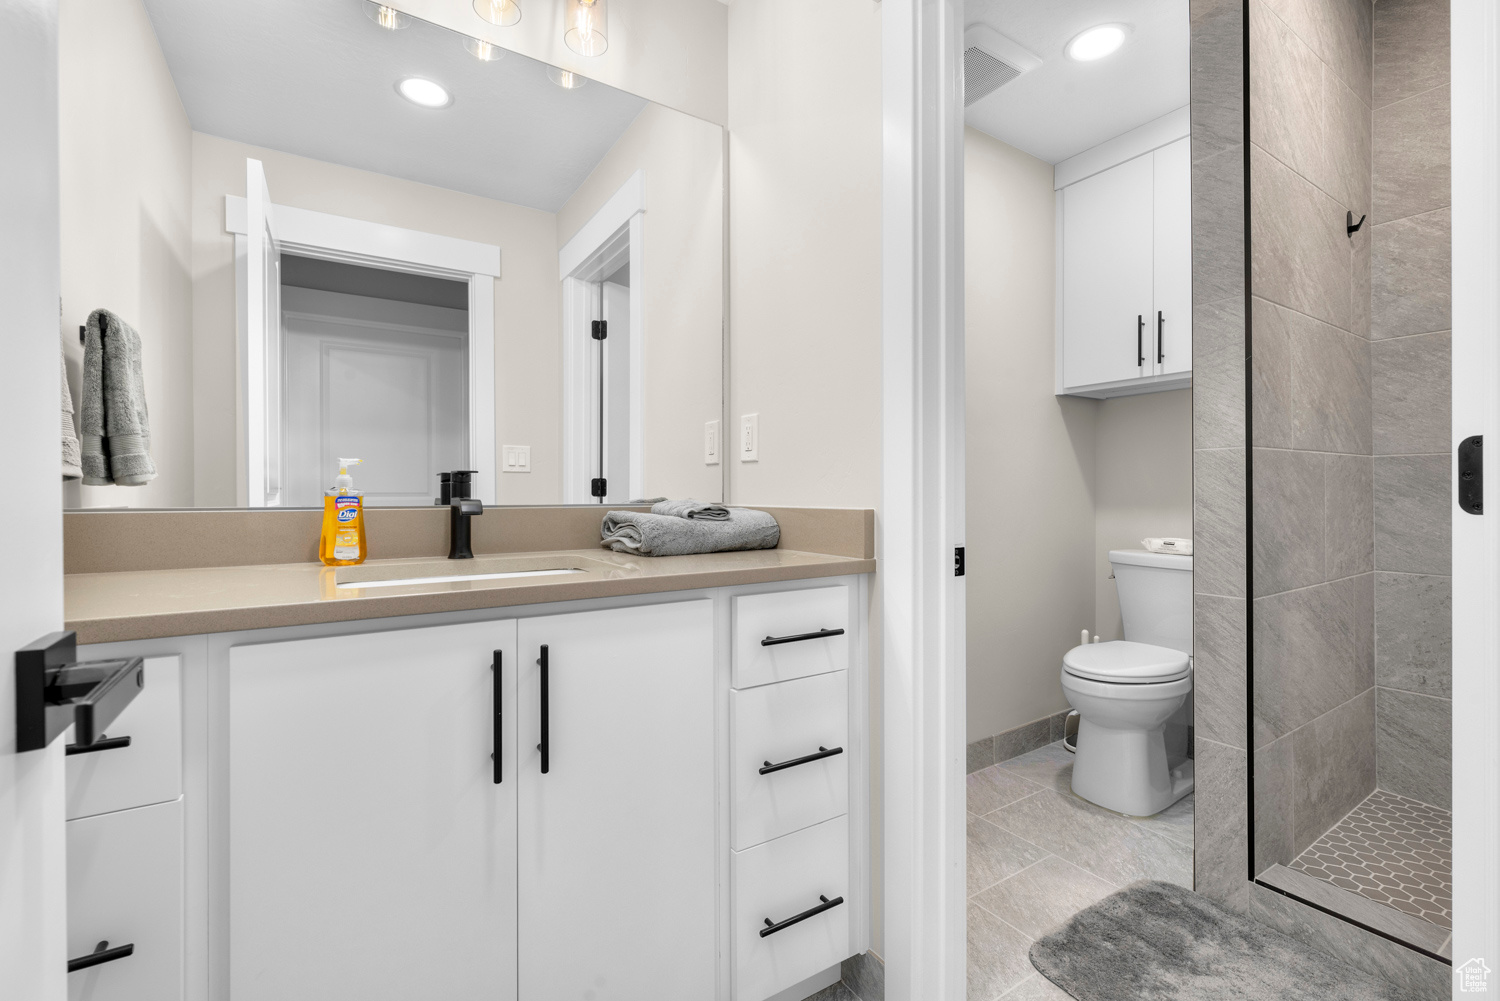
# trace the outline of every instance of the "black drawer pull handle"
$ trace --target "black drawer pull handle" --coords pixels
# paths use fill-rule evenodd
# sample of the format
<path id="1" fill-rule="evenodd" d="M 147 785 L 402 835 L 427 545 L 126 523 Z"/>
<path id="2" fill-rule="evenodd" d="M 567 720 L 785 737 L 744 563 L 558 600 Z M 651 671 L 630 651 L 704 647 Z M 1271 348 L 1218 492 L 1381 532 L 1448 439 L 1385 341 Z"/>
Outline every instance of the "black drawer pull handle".
<path id="1" fill-rule="evenodd" d="M 111 738 L 102 737 L 91 744 L 85 745 L 70 743 L 65 746 L 65 756 L 69 756 L 131 746 L 132 740 L 131 735 Z"/>
<path id="2" fill-rule="evenodd" d="M 759 935 L 763 938 L 845 903 L 843 896 L 836 897 L 831 900 L 824 895 L 819 895 L 820 904 L 778 923 L 772 923 L 769 918 L 765 919 L 765 927 L 759 931 Z"/>
<path id="3" fill-rule="evenodd" d="M 502 651 L 496 650 L 493 652 L 492 669 L 492 714 L 493 744 L 494 750 L 492 754 L 493 784 L 501 784 L 503 767 L 502 750 L 503 729 L 502 722 L 503 697 L 502 692 Z"/>
<path id="4" fill-rule="evenodd" d="M 830 749 L 820 745 L 817 752 L 797 758 L 774 764 L 766 760 L 759 770 L 759 774 L 763 775 L 804 764 L 843 753 L 843 747 L 838 747 Z"/>
<path id="5" fill-rule="evenodd" d="M 1163 311 L 1158 311 L 1157 322 L 1157 338 L 1158 356 L 1157 360 L 1158 364 L 1164 364 L 1163 328 L 1164 320 Z"/>
<path id="6" fill-rule="evenodd" d="M 540 772 L 545 775 L 550 771 L 550 718 L 549 695 L 549 646 L 543 643 L 540 647 L 540 656 L 537 662 L 540 668 L 540 742 L 537 746 L 540 753 Z"/>
<path id="7" fill-rule="evenodd" d="M 134 944 L 130 943 L 110 949 L 108 941 L 100 941 L 93 953 L 68 960 L 68 972 L 70 973 L 131 956 L 134 950 Z"/>
<path id="8" fill-rule="evenodd" d="M 762 647 L 842 635 L 846 632 L 842 627 L 836 629 L 823 629 L 818 631 L 801 634 L 779 637 L 767 636 L 761 642 Z"/>

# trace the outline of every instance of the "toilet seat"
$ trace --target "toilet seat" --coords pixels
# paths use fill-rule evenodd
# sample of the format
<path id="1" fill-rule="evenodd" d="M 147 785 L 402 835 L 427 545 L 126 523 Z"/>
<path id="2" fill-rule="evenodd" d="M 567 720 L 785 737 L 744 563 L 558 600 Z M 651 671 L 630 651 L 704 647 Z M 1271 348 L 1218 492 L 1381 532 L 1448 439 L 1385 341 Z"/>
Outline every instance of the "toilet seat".
<path id="1" fill-rule="evenodd" d="M 1189 654 L 1171 648 L 1123 640 L 1080 645 L 1069 650 L 1063 657 L 1063 672 L 1078 678 L 1104 683 L 1141 685 L 1167 683 L 1188 677 L 1192 673 Z"/>

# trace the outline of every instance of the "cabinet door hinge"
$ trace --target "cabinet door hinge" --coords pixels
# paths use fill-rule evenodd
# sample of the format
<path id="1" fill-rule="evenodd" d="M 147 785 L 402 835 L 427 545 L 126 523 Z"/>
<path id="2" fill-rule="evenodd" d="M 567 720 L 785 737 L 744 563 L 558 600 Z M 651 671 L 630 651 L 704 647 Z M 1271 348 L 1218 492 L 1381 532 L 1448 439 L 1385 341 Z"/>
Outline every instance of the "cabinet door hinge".
<path id="1" fill-rule="evenodd" d="M 595 320 L 591 322 L 591 333 L 592 339 L 600 341 L 607 339 L 607 321 L 603 320 Z"/>
<path id="2" fill-rule="evenodd" d="M 604 478 L 595 478 L 591 480 L 591 497 L 604 498 L 607 494 L 607 480 Z"/>

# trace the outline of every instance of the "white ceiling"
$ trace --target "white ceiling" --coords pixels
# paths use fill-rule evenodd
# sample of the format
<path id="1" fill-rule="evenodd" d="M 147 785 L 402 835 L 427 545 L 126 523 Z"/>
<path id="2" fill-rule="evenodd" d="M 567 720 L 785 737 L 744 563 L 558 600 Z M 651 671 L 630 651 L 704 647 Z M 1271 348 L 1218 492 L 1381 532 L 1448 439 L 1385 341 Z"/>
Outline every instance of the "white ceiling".
<path id="1" fill-rule="evenodd" d="M 1189 103 L 1189 0 L 967 0 L 966 15 L 969 24 L 982 23 L 1002 33 L 1042 60 L 1040 65 L 966 108 L 966 123 L 1046 162 L 1056 163 Z M 1132 30 L 1123 46 L 1112 55 L 1091 63 L 1074 62 L 1064 54 L 1064 47 L 1077 33 L 1096 24 L 1127 23 Z"/>
<path id="2" fill-rule="evenodd" d="M 395 33 L 378 27 L 366 17 L 358 0 L 144 0 L 193 129 L 220 137 L 550 211 L 559 209 L 644 107 L 646 100 L 592 81 L 579 90 L 565 91 L 547 79 L 544 65 L 511 51 L 495 62 L 483 63 L 464 50 L 460 35 L 418 20 Z M 454 96 L 453 104 L 442 110 L 423 109 L 403 99 L 394 88 L 398 80 L 415 74 L 441 83 Z"/>

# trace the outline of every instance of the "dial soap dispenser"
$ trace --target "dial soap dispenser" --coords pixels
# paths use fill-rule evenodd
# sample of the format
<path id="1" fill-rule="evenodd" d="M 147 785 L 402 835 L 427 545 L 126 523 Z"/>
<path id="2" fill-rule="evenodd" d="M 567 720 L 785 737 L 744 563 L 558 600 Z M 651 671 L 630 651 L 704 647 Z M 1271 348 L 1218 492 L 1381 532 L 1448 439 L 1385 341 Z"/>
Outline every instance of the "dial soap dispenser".
<path id="1" fill-rule="evenodd" d="M 362 508 L 362 494 L 356 491 L 347 467 L 363 461 L 356 458 L 339 458 L 340 467 L 333 486 L 326 492 L 319 555 L 322 562 L 330 566 L 347 566 L 363 563 L 367 554 L 366 534 Z"/>

